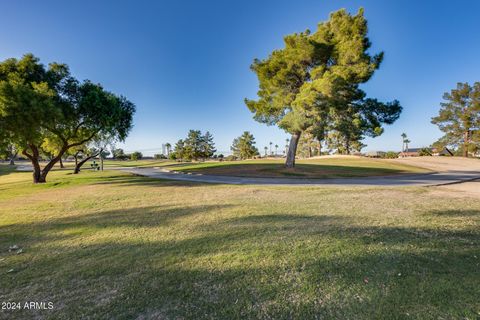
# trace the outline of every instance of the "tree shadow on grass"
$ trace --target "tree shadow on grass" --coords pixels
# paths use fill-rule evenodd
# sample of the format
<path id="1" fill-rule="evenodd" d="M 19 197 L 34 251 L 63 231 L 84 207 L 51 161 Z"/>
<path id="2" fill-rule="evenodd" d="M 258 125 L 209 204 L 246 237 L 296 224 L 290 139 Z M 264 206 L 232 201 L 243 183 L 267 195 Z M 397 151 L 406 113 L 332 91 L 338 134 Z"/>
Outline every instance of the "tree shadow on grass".
<path id="1" fill-rule="evenodd" d="M 10 166 L 10 165 L 5 163 L 5 164 L 0 163 L 0 176 L 8 175 L 9 174 L 15 171 L 16 166 Z"/>
<path id="2" fill-rule="evenodd" d="M 116 176 L 114 175 L 98 181 L 96 181 L 92 184 L 101 185 L 110 185 L 127 186 L 125 187 L 134 186 L 140 186 L 163 187 L 187 187 L 206 186 L 220 185 L 218 184 L 206 183 L 202 182 L 186 181 L 163 179 L 159 178 L 147 177 L 139 175 L 131 174 L 132 175 L 120 176 Z"/>
<path id="3" fill-rule="evenodd" d="M 227 318 L 232 319 L 257 318 L 400 319 L 475 318 L 479 306 L 480 280 L 478 276 L 480 231 L 474 227 L 455 230 L 428 228 L 373 226 L 350 217 L 317 215 L 254 213 L 212 222 L 197 223 L 191 236 L 167 240 L 153 236 L 123 239 L 118 236 L 100 243 L 82 243 L 67 247 L 48 246 L 55 254 L 47 251 L 32 253 L 32 259 L 24 262 L 18 273 L 13 273 L 2 281 L 7 292 L 0 296 L 4 300 L 15 300 L 27 293 L 29 300 L 48 297 L 64 307 L 43 314 L 57 318 L 75 314 L 81 317 L 195 319 Z M 31 233 L 30 243 L 53 240 L 41 237 L 49 230 L 58 233 L 72 228 L 100 230 L 104 227 L 131 227 L 147 233 L 149 228 L 164 225 L 174 232 L 177 220 L 203 214 L 212 214 L 229 206 L 196 206 L 192 207 L 152 207 L 94 213 L 86 216 L 62 218 L 30 226 L 22 225 L 0 230 L 1 233 Z M 32 228 L 45 231 L 35 234 Z M 55 277 L 44 277 L 54 271 Z M 470 215 L 472 210 L 465 210 L 463 214 Z M 24 309 L 20 315 L 29 315 Z"/>
<path id="4" fill-rule="evenodd" d="M 347 165 L 307 164 L 300 163 L 296 164 L 295 168 L 285 168 L 283 164 L 279 163 L 260 164 L 258 163 L 243 163 L 237 164 L 233 163 L 226 165 L 221 163 L 197 168 L 189 168 L 182 170 L 182 167 L 189 167 L 193 164 L 181 164 L 170 166 L 173 169 L 180 170 L 185 172 L 200 173 L 211 175 L 226 175 L 242 177 L 260 177 L 309 178 L 339 178 L 358 177 L 377 176 L 394 175 L 408 173 L 412 172 L 402 169 L 378 167 L 351 166 Z"/>
<path id="5" fill-rule="evenodd" d="M 86 214 L 68 216 L 35 223 L 20 223 L 0 226 L 0 234 L 6 234 L 2 242 L 9 243 L 15 243 L 22 242 L 27 243 L 31 246 L 35 246 L 45 241 L 52 241 L 65 239 L 72 237 L 81 236 L 85 230 L 89 230 L 85 234 L 91 234 L 106 228 L 119 228 L 123 227 L 138 228 L 151 228 L 166 227 L 176 221 L 174 220 L 185 218 L 196 215 L 207 214 L 224 209 L 229 207 L 229 205 L 199 205 L 197 206 L 149 206 L 126 209 L 111 210 Z M 75 230 L 82 230 L 78 234 L 74 232 L 70 233 L 64 231 Z"/>
<path id="6" fill-rule="evenodd" d="M 433 216 L 446 217 L 475 217 L 480 219 L 480 211 L 476 210 L 434 210 L 428 213 L 428 214 Z"/>

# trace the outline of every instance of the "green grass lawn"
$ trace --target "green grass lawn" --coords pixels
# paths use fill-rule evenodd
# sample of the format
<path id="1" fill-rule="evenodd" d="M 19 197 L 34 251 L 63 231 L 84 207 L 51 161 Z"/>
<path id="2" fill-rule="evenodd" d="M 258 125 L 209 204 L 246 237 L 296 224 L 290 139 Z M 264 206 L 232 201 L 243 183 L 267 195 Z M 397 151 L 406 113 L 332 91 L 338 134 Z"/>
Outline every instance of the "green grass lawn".
<path id="1" fill-rule="evenodd" d="M 120 167 L 118 166 L 125 167 L 159 167 L 171 165 L 176 163 L 175 161 L 167 160 L 142 159 L 143 160 L 105 160 L 104 166 L 109 167 Z"/>
<path id="2" fill-rule="evenodd" d="M 439 188 L 341 188 L 211 185 L 155 180 L 112 171 L 98 172 L 83 171 L 79 176 L 61 170 L 50 173 L 46 185 L 31 185 L 31 173 L 4 172 L 0 177 L 0 301 L 52 301 L 55 309 L 40 311 L 0 311 L 0 319 L 40 318 L 61 319 L 109 318 L 122 319 L 246 319 L 251 318 L 280 319 L 477 319 L 480 315 L 480 202 L 460 192 L 448 192 Z M 8 251 L 11 245 L 18 245 L 24 252 Z"/>
<path id="3" fill-rule="evenodd" d="M 326 158 L 297 160 L 295 168 L 289 169 L 284 167 L 284 159 L 268 159 L 237 161 L 186 163 L 167 165 L 165 167 L 172 170 L 187 172 L 217 175 L 227 175 L 245 177 L 272 177 L 295 178 L 333 178 L 356 177 L 391 175 L 407 173 L 418 173 L 427 172 L 426 169 L 411 166 L 388 160 L 353 157 L 341 157 L 337 158 Z"/>
<path id="4" fill-rule="evenodd" d="M 136 161 L 132 160 L 121 161 L 119 160 L 105 160 L 104 163 L 105 168 L 119 167 L 137 167 L 141 168 L 154 167 L 162 167 L 170 170 L 215 175 L 226 175 L 244 177 L 270 177 L 293 178 L 337 178 L 360 177 L 392 175 L 410 173 L 418 173 L 429 172 L 426 169 L 400 163 L 390 160 L 355 157 L 347 157 L 329 158 L 305 159 L 297 160 L 296 168 L 290 169 L 284 168 L 284 159 L 265 159 L 238 161 L 225 161 L 221 162 L 217 161 L 197 162 L 179 162 L 168 160 L 161 160 L 145 159 Z M 70 171 L 74 169 L 74 162 L 64 162 L 65 170 Z M 92 161 L 88 161 L 82 168 L 83 172 L 90 170 Z M 59 170 L 59 165 L 55 165 L 55 170 Z M 95 161 L 100 164 L 99 160 Z"/>

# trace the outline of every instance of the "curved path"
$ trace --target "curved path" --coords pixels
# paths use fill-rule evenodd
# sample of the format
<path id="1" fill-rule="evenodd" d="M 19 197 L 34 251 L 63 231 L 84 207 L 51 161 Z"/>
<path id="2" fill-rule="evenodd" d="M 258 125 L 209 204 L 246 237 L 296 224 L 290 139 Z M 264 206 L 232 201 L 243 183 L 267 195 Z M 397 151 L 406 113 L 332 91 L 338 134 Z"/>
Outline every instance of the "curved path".
<path id="1" fill-rule="evenodd" d="M 340 186 L 344 185 L 355 186 L 431 186 L 453 184 L 480 179 L 480 171 L 453 171 L 439 172 L 424 174 L 410 174 L 376 177 L 348 178 L 312 179 L 286 178 L 264 178 L 242 177 L 193 174 L 176 173 L 160 168 L 135 168 L 117 167 L 113 169 L 124 171 L 143 176 L 162 179 L 209 183 L 242 185 L 242 184 L 265 185 L 315 185 L 319 186 L 336 185 Z"/>

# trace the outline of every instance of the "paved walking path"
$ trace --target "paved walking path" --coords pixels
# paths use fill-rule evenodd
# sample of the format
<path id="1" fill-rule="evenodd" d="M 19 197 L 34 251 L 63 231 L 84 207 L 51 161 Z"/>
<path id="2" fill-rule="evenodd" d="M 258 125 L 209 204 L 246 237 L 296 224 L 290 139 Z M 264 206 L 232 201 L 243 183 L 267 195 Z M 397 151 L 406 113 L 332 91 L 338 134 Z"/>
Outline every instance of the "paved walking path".
<path id="1" fill-rule="evenodd" d="M 264 185 L 316 185 L 321 186 L 334 185 L 343 186 L 341 185 L 374 186 L 428 186 L 443 185 L 475 180 L 480 178 L 480 171 L 452 171 L 423 174 L 411 174 L 376 177 L 350 178 L 316 179 L 280 178 L 257 178 L 241 177 L 176 173 L 160 168 L 135 168 L 117 167 L 114 169 L 124 171 L 143 176 L 162 179 L 209 183 L 226 184 L 235 184 L 239 185 L 243 184 Z"/>

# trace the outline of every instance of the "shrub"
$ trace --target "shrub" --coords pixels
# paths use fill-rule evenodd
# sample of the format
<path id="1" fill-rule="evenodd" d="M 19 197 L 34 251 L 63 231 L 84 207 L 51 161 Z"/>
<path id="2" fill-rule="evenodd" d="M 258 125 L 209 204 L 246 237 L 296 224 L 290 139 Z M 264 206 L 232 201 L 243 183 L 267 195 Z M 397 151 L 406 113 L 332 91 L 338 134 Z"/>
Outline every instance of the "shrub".
<path id="1" fill-rule="evenodd" d="M 142 159 L 143 155 L 142 153 L 137 151 L 138 152 L 134 152 L 130 155 L 130 159 L 132 160 L 136 160 L 134 161 Z"/>
<path id="2" fill-rule="evenodd" d="M 158 160 L 163 159 L 167 159 L 167 157 L 165 155 L 161 154 L 154 154 L 154 159 Z"/>
<path id="3" fill-rule="evenodd" d="M 431 150 L 429 148 L 423 147 L 425 148 L 421 148 L 419 152 L 419 156 L 432 156 Z"/>
<path id="4" fill-rule="evenodd" d="M 224 158 L 226 162 L 227 161 L 233 161 L 237 160 L 237 157 L 233 155 L 230 155 Z"/>
<path id="5" fill-rule="evenodd" d="M 396 152 L 390 151 L 386 153 L 385 152 L 384 158 L 391 159 L 399 158 L 398 157 L 398 153 Z"/>

